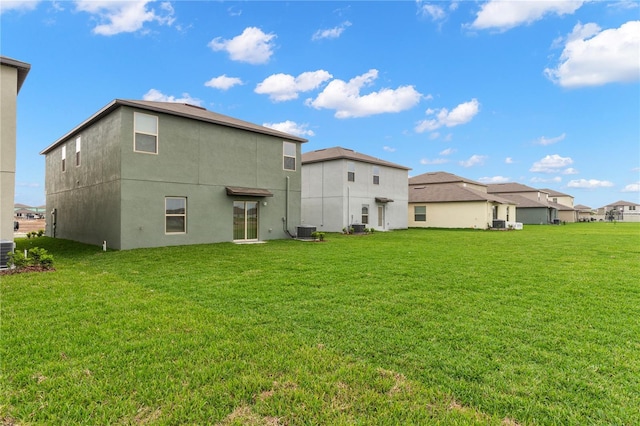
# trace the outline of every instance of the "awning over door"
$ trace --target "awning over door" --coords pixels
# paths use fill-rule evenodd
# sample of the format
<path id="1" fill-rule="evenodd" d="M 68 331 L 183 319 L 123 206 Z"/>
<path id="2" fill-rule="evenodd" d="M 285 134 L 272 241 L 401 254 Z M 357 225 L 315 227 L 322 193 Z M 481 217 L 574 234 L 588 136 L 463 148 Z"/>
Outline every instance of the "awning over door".
<path id="1" fill-rule="evenodd" d="M 227 195 L 234 196 L 242 196 L 263 197 L 273 197 L 273 194 L 269 190 L 258 188 L 234 187 L 228 186 L 226 188 Z"/>
<path id="2" fill-rule="evenodd" d="M 393 202 L 394 200 L 389 198 L 381 197 L 375 197 L 375 201 L 378 203 L 384 203 Z"/>

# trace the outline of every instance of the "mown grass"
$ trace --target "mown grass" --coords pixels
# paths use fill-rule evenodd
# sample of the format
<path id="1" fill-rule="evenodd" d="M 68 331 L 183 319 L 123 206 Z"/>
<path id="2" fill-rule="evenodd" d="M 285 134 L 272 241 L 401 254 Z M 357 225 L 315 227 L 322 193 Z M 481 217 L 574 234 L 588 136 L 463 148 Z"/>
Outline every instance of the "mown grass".
<path id="1" fill-rule="evenodd" d="M 562 226 L 527 226 L 523 231 L 499 232 L 464 230 L 408 230 L 359 236 L 327 235 L 326 242 L 273 241 L 258 245 L 219 244 L 116 252 L 46 237 L 17 242 L 21 249 L 37 245 L 54 253 L 56 271 L 1 276 L 1 418 L 5 424 L 293 424 L 603 424 L 633 425 L 640 422 L 640 224 L 587 223 Z"/>

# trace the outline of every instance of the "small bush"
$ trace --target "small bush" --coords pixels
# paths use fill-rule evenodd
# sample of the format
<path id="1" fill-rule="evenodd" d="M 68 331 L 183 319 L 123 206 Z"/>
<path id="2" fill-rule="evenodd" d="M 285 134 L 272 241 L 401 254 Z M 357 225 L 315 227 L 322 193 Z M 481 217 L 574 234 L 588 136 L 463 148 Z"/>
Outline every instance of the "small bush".
<path id="1" fill-rule="evenodd" d="M 324 241 L 325 233 L 323 232 L 315 231 L 310 235 L 315 239 L 320 241 Z"/>
<path id="2" fill-rule="evenodd" d="M 45 231 L 43 230 L 45 229 L 41 229 L 37 231 L 37 235 L 38 237 L 42 237 L 43 236 Z"/>
<path id="3" fill-rule="evenodd" d="M 22 269 L 32 267 L 48 270 L 53 269 L 53 264 L 54 260 L 53 255 L 49 254 L 45 249 L 36 247 L 28 250 L 26 258 L 23 252 L 19 251 L 12 252 L 8 254 L 8 263 L 16 269 Z"/>
<path id="4" fill-rule="evenodd" d="M 8 264 L 13 266 L 16 268 L 23 268 L 29 266 L 29 261 L 22 251 L 16 251 L 8 253 Z"/>

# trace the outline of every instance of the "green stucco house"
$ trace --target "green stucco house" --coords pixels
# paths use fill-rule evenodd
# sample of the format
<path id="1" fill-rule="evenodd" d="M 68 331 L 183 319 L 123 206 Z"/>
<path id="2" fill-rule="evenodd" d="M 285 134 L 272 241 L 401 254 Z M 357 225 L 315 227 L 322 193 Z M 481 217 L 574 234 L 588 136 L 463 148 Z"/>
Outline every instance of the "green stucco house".
<path id="1" fill-rule="evenodd" d="M 301 209 L 301 145 L 305 139 L 186 104 L 116 99 L 41 152 L 45 156 L 46 178 L 47 235 L 121 250 L 145 247 L 197 244 L 229 241 L 250 242 L 287 238 L 300 223 Z"/>

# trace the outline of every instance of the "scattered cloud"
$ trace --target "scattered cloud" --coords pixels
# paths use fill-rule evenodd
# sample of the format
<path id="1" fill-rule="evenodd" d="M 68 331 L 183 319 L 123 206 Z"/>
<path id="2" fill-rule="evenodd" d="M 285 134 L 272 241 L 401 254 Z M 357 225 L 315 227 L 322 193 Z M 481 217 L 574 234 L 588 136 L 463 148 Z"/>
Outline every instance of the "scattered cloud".
<path id="1" fill-rule="evenodd" d="M 562 157 L 556 154 L 552 155 L 548 155 L 533 164 L 533 166 L 528 170 L 532 172 L 547 173 L 561 173 L 563 169 L 572 164 L 573 164 L 573 160 L 569 157 Z"/>
<path id="2" fill-rule="evenodd" d="M 562 133 L 561 135 L 554 137 L 549 138 L 544 136 L 542 136 L 535 141 L 535 144 L 545 146 L 549 145 L 554 144 L 563 140 L 566 138 L 566 133 Z"/>
<path id="3" fill-rule="evenodd" d="M 290 134 L 300 136 L 313 136 L 316 134 L 311 130 L 307 130 L 308 124 L 299 124 L 289 120 L 278 123 L 264 123 L 263 126 L 276 130 Z"/>
<path id="4" fill-rule="evenodd" d="M 434 21 L 442 20 L 446 17 L 446 13 L 444 9 L 441 4 L 437 4 L 429 3 L 418 0 L 417 2 L 418 10 L 418 14 L 422 16 L 431 18 Z"/>
<path id="5" fill-rule="evenodd" d="M 335 118 L 344 118 L 364 117 L 384 113 L 395 113 L 409 109 L 418 104 L 423 96 L 412 86 L 401 86 L 396 89 L 385 88 L 365 95 L 360 94 L 361 89 L 372 84 L 378 78 L 378 70 L 372 69 L 366 73 L 353 78 L 347 82 L 337 79 L 332 80 L 316 98 L 306 100 L 306 105 L 319 109 L 323 108 L 336 110 Z"/>
<path id="6" fill-rule="evenodd" d="M 633 192 L 637 193 L 640 192 L 640 182 L 636 182 L 638 183 L 629 184 L 624 187 L 621 191 L 624 192 Z"/>
<path id="7" fill-rule="evenodd" d="M 332 39 L 339 38 L 346 28 L 352 25 L 350 21 L 344 21 L 343 23 L 336 27 L 328 29 L 318 30 L 313 34 L 312 39 L 313 41 L 324 39 Z"/>
<path id="8" fill-rule="evenodd" d="M 479 30 L 494 29 L 500 31 L 506 31 L 512 28 L 525 24 L 527 25 L 539 20 L 547 15 L 554 14 L 560 16 L 567 14 L 572 14 L 581 7 L 584 1 L 570 1 L 566 0 L 542 1 L 513 1 L 491 0 L 483 4 L 473 23 L 467 26 L 470 28 Z"/>
<path id="9" fill-rule="evenodd" d="M 447 156 L 452 154 L 456 152 L 458 150 L 451 148 L 447 148 L 439 153 L 439 155 Z"/>
<path id="10" fill-rule="evenodd" d="M 199 106 L 203 105 L 203 101 L 199 99 L 191 97 L 188 93 L 183 93 L 181 97 L 176 98 L 176 97 L 170 95 L 166 95 L 156 89 L 151 89 L 143 95 L 143 100 L 150 101 L 164 102 L 183 103 Z"/>
<path id="11" fill-rule="evenodd" d="M 149 31 L 144 28 L 145 23 L 155 22 L 161 25 L 166 25 L 170 26 L 175 22 L 174 14 L 174 10 L 170 2 L 161 2 L 157 8 L 148 7 L 154 1 L 147 0 L 123 1 L 112 1 L 104 0 L 100 1 L 88 0 L 79 0 L 75 2 L 76 10 L 89 13 L 95 17 L 99 23 L 92 31 L 93 33 L 106 36 L 110 36 L 122 33 L 129 33 L 141 31 Z"/>
<path id="12" fill-rule="evenodd" d="M 426 131 L 433 131 L 443 126 L 452 127 L 466 123 L 472 120 L 474 116 L 478 114 L 480 108 L 480 104 L 477 99 L 474 98 L 470 101 L 460 104 L 450 111 L 448 109 L 444 108 L 438 110 L 430 109 L 426 111 L 426 115 L 435 115 L 435 118 L 423 120 L 418 122 L 415 128 L 416 133 L 422 133 Z"/>
<path id="13" fill-rule="evenodd" d="M 330 73 L 324 70 L 316 70 L 318 71 L 305 72 L 296 77 L 288 74 L 275 74 L 268 77 L 256 86 L 255 93 L 268 95 L 272 101 L 278 102 L 290 100 L 298 98 L 300 92 L 304 92 L 316 89 L 323 83 L 333 77 Z"/>
<path id="14" fill-rule="evenodd" d="M 534 177 L 530 179 L 530 182 L 535 183 L 558 183 L 562 182 L 562 178 L 557 176 L 556 177 L 546 178 L 538 177 Z"/>
<path id="15" fill-rule="evenodd" d="M 383 149 L 384 151 L 389 152 L 395 152 L 396 150 L 397 149 L 388 146 L 384 146 Z"/>
<path id="16" fill-rule="evenodd" d="M 543 73 L 553 82 L 563 87 L 572 88 L 588 86 L 596 86 L 614 82 L 626 82 L 637 81 L 640 77 L 640 21 L 629 21 L 618 28 L 603 30 L 596 24 L 577 24 L 565 40 L 565 45 L 558 64 L 555 68 L 546 68 Z"/>
<path id="17" fill-rule="evenodd" d="M 514 161 L 512 157 L 506 157 L 504 162 L 506 163 L 504 164 L 514 164 Z"/>
<path id="18" fill-rule="evenodd" d="M 449 162 L 449 161 L 450 160 L 441 158 L 433 159 L 424 158 L 420 160 L 420 163 L 424 165 L 432 165 L 443 164 Z"/>
<path id="19" fill-rule="evenodd" d="M 484 161 L 489 157 L 482 155 L 472 155 L 468 160 L 460 161 L 459 164 L 460 165 L 467 168 L 470 167 L 484 164 Z"/>
<path id="20" fill-rule="evenodd" d="M 603 188 L 615 186 L 612 182 L 604 180 L 604 181 L 593 179 L 580 179 L 578 180 L 572 180 L 566 185 L 571 188 L 584 188 L 588 189 L 595 188 Z"/>
<path id="21" fill-rule="evenodd" d="M 478 179 L 479 182 L 489 184 L 505 183 L 513 181 L 508 177 L 498 176 L 494 176 L 492 177 L 482 177 Z"/>
<path id="22" fill-rule="evenodd" d="M 226 91 L 234 86 L 244 84 L 240 78 L 232 77 L 228 77 L 224 74 L 217 77 L 212 78 L 206 82 L 205 81 L 205 86 Z"/>
<path id="23" fill-rule="evenodd" d="M 241 34 L 229 40 L 223 39 L 220 37 L 214 38 L 208 45 L 213 51 L 227 51 L 232 61 L 246 62 L 252 64 L 263 64 L 268 62 L 273 53 L 275 47 L 273 41 L 277 36 L 274 34 L 265 34 L 261 29 L 254 27 L 247 27 Z"/>
<path id="24" fill-rule="evenodd" d="M 565 175 L 579 174 L 579 171 L 575 169 L 570 167 L 562 171 L 562 174 Z"/>
<path id="25" fill-rule="evenodd" d="M 2 0 L 0 6 L 0 15 L 5 13 L 9 11 L 16 11 L 25 12 L 34 10 L 41 1 L 33 0 L 18 0 L 14 1 L 8 0 Z"/>

